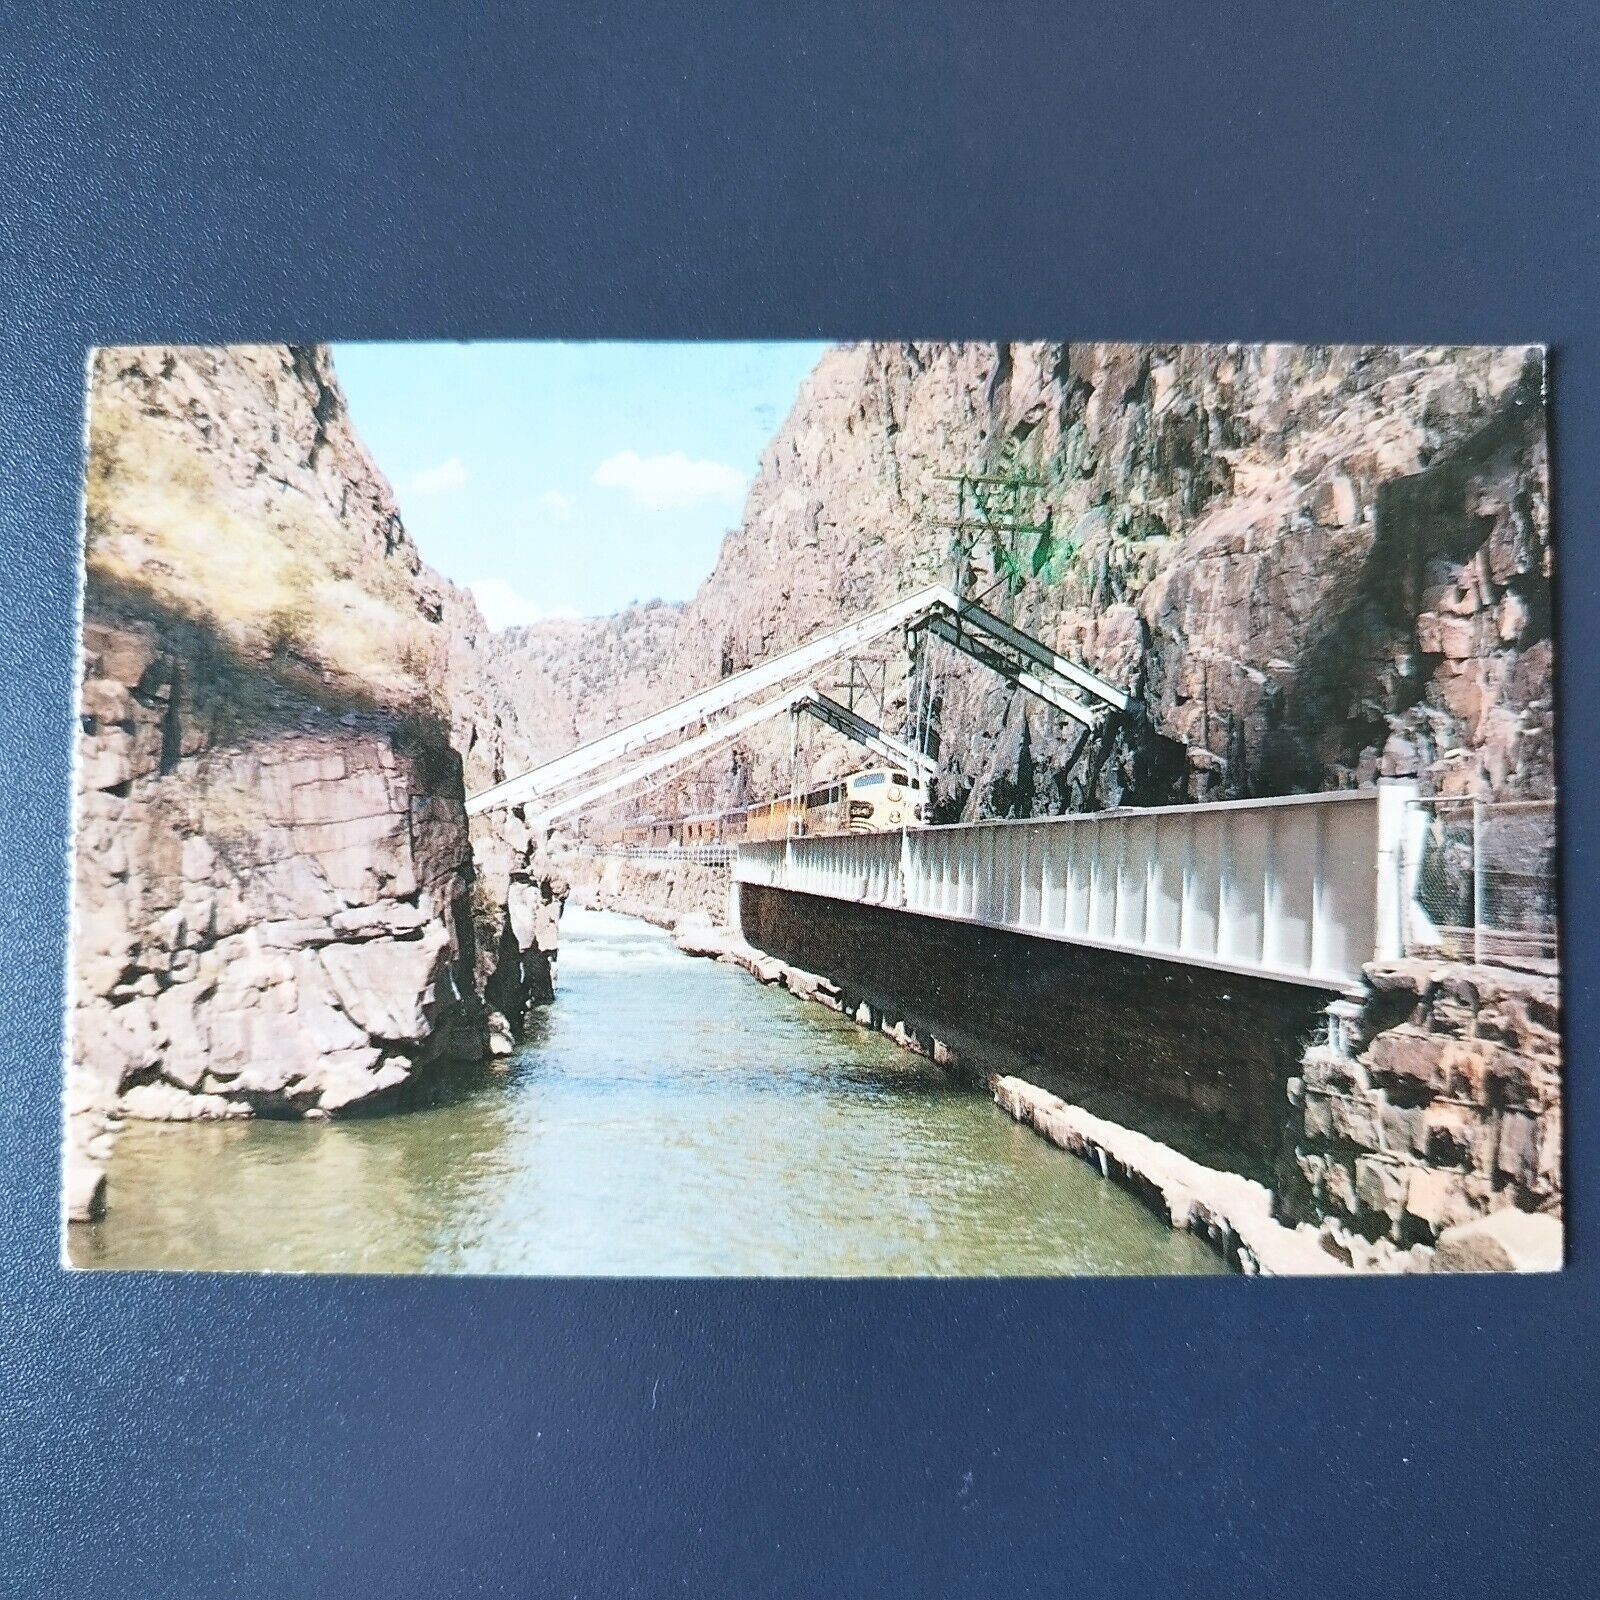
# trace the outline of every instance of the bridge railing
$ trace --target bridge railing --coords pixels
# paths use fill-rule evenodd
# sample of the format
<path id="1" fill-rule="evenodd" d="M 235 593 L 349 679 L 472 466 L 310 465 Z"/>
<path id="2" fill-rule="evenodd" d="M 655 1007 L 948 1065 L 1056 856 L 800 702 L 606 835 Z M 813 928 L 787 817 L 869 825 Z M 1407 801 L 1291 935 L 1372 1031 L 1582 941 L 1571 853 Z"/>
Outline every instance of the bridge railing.
<path id="1" fill-rule="evenodd" d="M 1043 937 L 1336 989 L 1358 982 L 1365 962 L 1402 953 L 1402 923 L 1411 888 L 1402 837 L 1412 785 L 1392 784 L 1369 790 L 920 829 L 903 833 L 829 837 L 743 845 L 735 861 L 735 881 L 891 908 Z"/>
<path id="2" fill-rule="evenodd" d="M 1406 833 L 1408 867 L 1415 889 L 1407 904 L 1404 933 L 1407 950 L 1471 961 L 1518 965 L 1555 963 L 1558 952 L 1558 887 L 1555 799 L 1502 801 L 1438 797 L 1414 801 Z"/>
<path id="3" fill-rule="evenodd" d="M 693 844 L 643 845 L 600 844 L 585 842 L 576 846 L 576 853 L 585 857 L 696 863 L 710 865 L 726 865 L 733 860 L 737 847 L 728 844 L 708 842 Z"/>

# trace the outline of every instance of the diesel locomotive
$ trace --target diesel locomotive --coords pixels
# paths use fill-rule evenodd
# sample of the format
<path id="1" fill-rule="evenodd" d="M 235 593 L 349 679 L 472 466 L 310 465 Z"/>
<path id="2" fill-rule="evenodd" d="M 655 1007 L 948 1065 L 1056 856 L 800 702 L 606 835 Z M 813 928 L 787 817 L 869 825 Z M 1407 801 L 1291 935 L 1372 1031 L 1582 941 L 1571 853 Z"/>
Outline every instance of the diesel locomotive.
<path id="1" fill-rule="evenodd" d="M 661 848 L 719 844 L 736 845 L 743 842 L 801 836 L 892 831 L 925 825 L 928 816 L 926 788 L 918 775 L 886 766 L 860 771 L 816 787 L 798 797 L 783 796 L 735 811 L 613 824 L 603 832 L 602 843 L 613 848 Z"/>

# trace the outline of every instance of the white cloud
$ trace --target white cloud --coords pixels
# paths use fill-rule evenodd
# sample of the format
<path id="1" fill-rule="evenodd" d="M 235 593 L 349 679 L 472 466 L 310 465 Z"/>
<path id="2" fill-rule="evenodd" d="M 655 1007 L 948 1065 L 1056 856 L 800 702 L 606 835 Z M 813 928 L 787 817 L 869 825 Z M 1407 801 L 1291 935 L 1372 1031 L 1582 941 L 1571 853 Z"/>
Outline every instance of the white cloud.
<path id="1" fill-rule="evenodd" d="M 558 490 L 551 489 L 539 496 L 536 502 L 539 508 L 558 517 L 563 517 L 570 513 L 576 503 L 573 497 Z"/>
<path id="2" fill-rule="evenodd" d="M 468 584 L 469 588 L 485 621 L 495 630 L 526 625 L 554 617 L 570 616 L 576 614 L 568 610 L 547 610 L 523 595 L 501 578 L 487 578 Z"/>
<path id="3" fill-rule="evenodd" d="M 645 457 L 630 449 L 603 460 L 593 473 L 592 482 L 603 487 L 620 489 L 629 493 L 638 506 L 654 510 L 685 506 L 707 501 L 737 501 L 746 487 L 746 476 L 727 464 L 706 460 L 693 460 L 681 452 Z"/>
<path id="4" fill-rule="evenodd" d="M 437 466 L 414 473 L 410 480 L 410 487 L 417 494 L 429 495 L 452 492 L 463 488 L 469 480 L 468 470 L 458 457 L 452 457 Z"/>

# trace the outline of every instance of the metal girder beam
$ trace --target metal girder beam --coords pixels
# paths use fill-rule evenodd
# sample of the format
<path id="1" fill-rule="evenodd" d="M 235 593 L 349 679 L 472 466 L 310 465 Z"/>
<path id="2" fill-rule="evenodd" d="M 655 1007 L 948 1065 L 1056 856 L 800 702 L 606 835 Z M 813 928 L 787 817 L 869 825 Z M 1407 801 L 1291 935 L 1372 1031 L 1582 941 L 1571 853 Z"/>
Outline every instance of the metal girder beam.
<path id="1" fill-rule="evenodd" d="M 468 798 L 468 815 L 506 806 L 544 800 L 615 761 L 673 735 L 743 699 L 811 671 L 813 667 L 900 629 L 927 627 L 1011 681 L 1087 725 L 1095 724 L 1094 713 L 1049 680 L 1058 678 L 1121 712 L 1130 708 L 1131 697 L 972 602 L 962 600 L 946 585 L 932 585 L 669 706 Z M 670 765 L 677 758 L 668 752 L 661 765 Z"/>
<path id="2" fill-rule="evenodd" d="M 853 622 L 724 680 L 714 686 L 496 785 L 467 799 L 468 815 L 546 796 L 623 756 L 676 733 L 734 703 L 810 671 L 816 665 L 897 630 L 941 607 L 954 610 L 961 602 L 944 585 L 931 585 Z"/>
<path id="3" fill-rule="evenodd" d="M 797 709 L 800 703 L 813 695 L 814 691 L 807 685 L 776 698 L 704 731 L 699 735 L 648 758 L 601 782 L 538 811 L 535 824 L 546 825 L 563 815 L 591 804 L 597 800 L 634 786 L 649 777 L 672 766 L 687 762 L 772 717 Z"/>
<path id="4" fill-rule="evenodd" d="M 936 763 L 808 684 L 791 691 L 704 731 L 694 738 L 660 752 L 572 796 L 540 809 L 535 820 L 545 826 L 559 817 L 638 784 L 671 767 L 689 762 L 761 723 L 785 712 L 809 713 L 848 738 L 872 750 L 885 760 L 910 766 L 930 776 L 936 768 Z"/>
<path id="5" fill-rule="evenodd" d="M 1008 660 L 997 651 L 967 636 L 957 624 L 938 614 L 927 621 L 927 630 L 969 655 L 1008 680 L 1089 727 L 1095 727 L 1100 719 L 1096 712 L 1044 681 L 1021 665 Z"/>
<path id="6" fill-rule="evenodd" d="M 954 610 L 962 625 L 989 635 L 1039 666 L 1064 678 L 1086 692 L 1124 713 L 1131 707 L 1132 697 L 1086 669 L 1057 654 L 1034 639 L 973 602 L 958 602 Z"/>
<path id="7" fill-rule="evenodd" d="M 932 776 L 938 768 L 935 761 L 820 691 L 815 691 L 811 697 L 796 707 L 797 711 L 808 712 L 850 739 L 872 750 L 886 760 L 906 766 L 927 776 Z"/>
<path id="8" fill-rule="evenodd" d="M 1366 964 L 1403 953 L 1416 890 L 1416 861 L 1406 848 L 1418 825 L 1415 783 L 1382 783 L 1376 788 L 1256 800 L 1124 809 L 1093 814 L 914 829 L 905 833 L 744 842 L 736 853 L 735 881 L 805 895 L 876 905 L 925 917 L 1005 929 L 1009 932 L 1312 987 L 1330 995 L 1362 991 Z"/>

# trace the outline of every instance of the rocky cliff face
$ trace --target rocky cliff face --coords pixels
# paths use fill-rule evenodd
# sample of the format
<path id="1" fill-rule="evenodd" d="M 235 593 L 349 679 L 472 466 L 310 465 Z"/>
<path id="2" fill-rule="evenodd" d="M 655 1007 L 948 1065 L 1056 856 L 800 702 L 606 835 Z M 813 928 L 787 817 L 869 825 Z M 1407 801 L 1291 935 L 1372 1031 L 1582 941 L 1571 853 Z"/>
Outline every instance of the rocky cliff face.
<path id="1" fill-rule="evenodd" d="M 1032 814 L 1128 801 L 1235 797 L 1357 784 L 1381 775 L 1414 775 L 1439 793 L 1548 794 L 1553 781 L 1549 530 L 1541 355 L 1535 350 L 872 344 L 838 348 L 822 359 L 764 457 L 739 528 L 728 536 L 714 572 L 686 608 L 589 624 L 519 630 L 498 647 L 519 660 L 512 683 L 556 720 L 593 733 L 649 707 L 667 701 L 947 573 L 951 492 L 940 473 L 1020 468 L 1046 481 L 1030 510 L 1052 516 L 1053 541 L 1023 549 L 1020 581 L 1009 585 L 980 548 L 974 585 L 990 607 L 1144 699 L 1150 723 L 1079 744 L 1077 729 L 942 646 L 934 646 L 944 738 L 940 812 L 947 817 Z M 772 731 L 663 797 L 659 807 L 716 805 L 787 787 L 787 732 Z M 889 720 L 905 718 L 906 686 L 892 663 Z M 624 695 L 611 687 L 605 663 L 625 656 L 633 665 Z"/>
<path id="2" fill-rule="evenodd" d="M 169 1118 L 331 1114 L 387 1094 L 442 1063 L 483 1057 L 488 1003 L 515 1013 L 549 994 L 550 931 L 513 901 L 560 902 L 510 842 L 501 842 L 489 879 L 475 870 L 464 812 L 462 758 L 487 773 L 504 759 L 505 734 L 475 683 L 474 641 L 484 630 L 469 602 L 421 564 L 386 485 L 353 433 L 325 351 L 268 347 L 224 350 L 141 349 L 101 351 L 91 373 L 67 1188 L 69 1215 L 89 1215 L 100 1202 L 107 1114 Z"/>
<path id="3" fill-rule="evenodd" d="M 485 673 L 524 741 L 530 764 L 554 756 L 622 722 L 647 714 L 672 696 L 662 673 L 682 628 L 683 606 L 654 601 L 602 618 L 554 619 L 492 635 L 483 653 Z"/>

